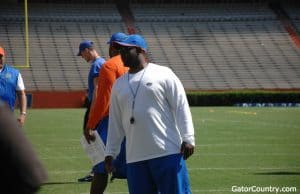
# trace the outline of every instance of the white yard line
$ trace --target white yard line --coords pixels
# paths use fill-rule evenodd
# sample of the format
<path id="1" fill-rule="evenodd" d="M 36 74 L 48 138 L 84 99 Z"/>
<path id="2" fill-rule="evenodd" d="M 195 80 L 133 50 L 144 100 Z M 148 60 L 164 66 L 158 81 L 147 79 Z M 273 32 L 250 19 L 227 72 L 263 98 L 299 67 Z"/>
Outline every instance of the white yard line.
<path id="1" fill-rule="evenodd" d="M 274 126 L 275 123 L 271 121 L 269 122 L 264 121 L 260 121 L 256 120 L 255 122 L 251 121 L 242 120 L 238 120 L 222 119 L 218 119 L 204 118 L 200 120 L 202 121 L 202 123 L 208 122 L 225 123 L 243 123 L 248 125 L 244 125 L 247 126 L 249 125 L 247 124 L 252 124 L 266 126 Z M 300 128 L 299 125 L 295 124 L 288 124 L 280 122 L 276 122 L 276 126 L 279 127 L 299 129 Z"/>
<path id="2" fill-rule="evenodd" d="M 223 171 L 232 170 L 293 170 L 297 169 L 296 170 L 300 169 L 300 166 L 284 166 L 282 167 L 214 167 L 192 168 L 188 168 L 189 171 L 199 171 L 204 170 L 202 171 L 209 170 L 225 170 Z M 58 170 L 50 171 L 47 173 L 52 174 L 72 174 L 85 173 L 90 169 L 85 169 L 87 170 Z"/>
<path id="3" fill-rule="evenodd" d="M 285 167 L 214 167 L 198 168 L 191 168 L 187 169 L 190 171 L 207 170 L 285 170 L 290 169 L 288 170 L 293 169 L 300 169 L 300 166 L 287 166 Z"/>
<path id="4" fill-rule="evenodd" d="M 194 156 L 201 156 L 199 157 L 204 156 L 300 156 L 300 153 L 201 153 L 197 154 L 193 154 L 192 158 Z"/>
<path id="5" fill-rule="evenodd" d="M 236 143 L 238 144 L 232 143 L 225 143 L 221 144 L 215 143 L 217 144 L 196 144 L 196 148 L 199 147 L 206 147 L 223 146 L 240 146 L 238 147 L 243 146 L 300 146 L 300 144 L 296 143 L 297 144 L 287 144 L 271 143 L 263 144 L 247 143 L 249 144 L 245 143 Z"/>

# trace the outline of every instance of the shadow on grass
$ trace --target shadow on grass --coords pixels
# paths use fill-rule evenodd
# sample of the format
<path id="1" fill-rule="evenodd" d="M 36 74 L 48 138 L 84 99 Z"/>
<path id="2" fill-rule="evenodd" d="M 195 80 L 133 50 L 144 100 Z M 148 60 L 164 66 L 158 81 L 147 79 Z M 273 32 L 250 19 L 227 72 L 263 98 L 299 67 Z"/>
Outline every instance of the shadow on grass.
<path id="1" fill-rule="evenodd" d="M 280 171 L 276 172 L 267 172 L 253 173 L 256 175 L 300 175 L 300 172 L 291 172 L 283 171 Z"/>

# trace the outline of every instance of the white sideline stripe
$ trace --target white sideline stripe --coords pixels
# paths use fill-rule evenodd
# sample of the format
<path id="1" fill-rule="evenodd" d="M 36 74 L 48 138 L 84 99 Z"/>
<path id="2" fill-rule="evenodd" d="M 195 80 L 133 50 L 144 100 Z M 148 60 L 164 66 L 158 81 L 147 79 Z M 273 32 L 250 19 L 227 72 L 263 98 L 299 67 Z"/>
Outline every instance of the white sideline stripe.
<path id="1" fill-rule="evenodd" d="M 217 167 L 199 168 L 188 168 L 189 171 L 208 170 L 275 170 L 300 169 L 300 166 L 288 166 L 286 167 Z M 57 171 L 50 171 L 47 173 L 52 174 L 70 174 L 85 173 L 90 170 L 88 169 L 84 170 L 75 170 Z"/>
<path id="2" fill-rule="evenodd" d="M 129 192 L 104 192 L 104 194 L 129 194 Z M 85 193 L 88 194 L 90 193 Z"/>
<path id="3" fill-rule="evenodd" d="M 219 144 L 215 143 L 217 144 L 196 144 L 195 150 L 196 149 L 201 149 L 201 147 L 223 147 L 230 146 L 230 147 L 234 146 L 238 147 L 255 146 L 289 146 L 296 146 L 294 147 L 300 146 L 300 143 L 290 144 L 282 144 L 274 143 L 276 144 L 271 143 L 267 144 L 254 144 L 256 143 L 249 144 L 239 143 L 235 144 L 227 143 Z M 64 149 L 69 150 L 78 150 L 83 149 L 79 146 L 65 146 Z M 43 148 L 41 149 L 49 150 L 53 150 L 52 146 L 53 147 L 55 147 L 58 145 L 56 144 L 49 144 L 48 143 L 47 148 Z"/>
<path id="4" fill-rule="evenodd" d="M 91 170 L 89 169 L 85 169 L 87 170 L 69 170 L 61 171 L 63 170 L 59 171 L 48 171 L 49 174 L 72 174 L 83 173 L 87 173 L 87 172 Z"/>
<path id="5" fill-rule="evenodd" d="M 204 190 L 206 189 L 198 189 L 200 190 L 195 189 L 197 190 L 192 190 L 191 189 L 192 193 L 196 193 L 203 192 L 208 193 L 223 192 L 231 192 L 231 190 L 229 189 L 210 189 Z M 104 194 L 128 194 L 128 192 L 119 192 L 115 191 L 117 192 L 104 192 Z M 79 193 L 82 194 L 90 194 L 88 193 Z"/>
<path id="6" fill-rule="evenodd" d="M 227 189 L 228 190 L 224 189 L 213 189 L 203 190 L 205 189 L 201 190 L 202 189 L 198 190 L 190 190 L 194 193 L 205 192 L 205 193 L 209 192 L 207 193 L 223 192 L 231 192 L 231 190 Z"/>
<path id="7" fill-rule="evenodd" d="M 280 144 L 276 143 L 272 144 L 247 144 L 242 143 L 238 144 L 196 144 L 196 148 L 199 147 L 203 147 L 218 146 L 300 146 L 300 144 Z"/>
<path id="8" fill-rule="evenodd" d="M 195 156 L 300 156 L 300 153 L 265 153 L 267 154 L 261 153 L 235 153 L 237 154 L 233 153 L 227 153 L 229 154 L 225 153 L 200 153 L 198 154 L 193 154 L 192 157 Z"/>
<path id="9" fill-rule="evenodd" d="M 219 122 L 226 123 L 230 122 L 233 123 L 238 123 L 253 124 L 253 122 L 251 121 L 241 120 L 243 121 L 239 120 L 228 120 L 205 118 L 201 120 L 203 124 L 204 123 L 208 121 L 210 122 L 214 122 L 221 123 Z M 276 126 L 281 127 L 287 127 L 292 128 L 299 129 L 299 126 L 294 124 L 287 124 L 278 122 L 277 121 Z M 255 124 L 261 124 L 259 125 L 269 126 L 267 125 L 273 126 L 274 124 L 274 122 L 268 122 L 260 121 L 256 121 Z"/>
<path id="10" fill-rule="evenodd" d="M 233 147 L 232 146 L 240 147 L 253 146 L 257 147 L 262 146 L 296 146 L 294 147 L 300 146 L 300 144 L 280 144 L 276 143 L 272 144 L 273 143 L 267 144 L 246 144 L 242 143 L 236 144 L 224 143 L 226 144 L 196 144 L 195 150 L 196 149 L 202 149 L 198 147 L 210 147 L 229 146 Z M 66 150 L 81 150 L 83 149 L 79 146 L 67 146 L 63 148 Z M 52 148 L 57 146 L 57 144 L 48 144 L 46 148 L 42 148 L 41 146 L 41 149 L 48 150 L 52 150 L 55 148 Z"/>
<path id="11" fill-rule="evenodd" d="M 49 157 L 45 156 L 47 157 L 39 157 L 43 160 L 57 160 L 62 159 L 60 160 L 69 159 L 85 159 L 83 160 L 88 159 L 87 157 L 83 156 L 82 157 L 76 156 L 72 156 L 68 157 L 64 156 L 58 157 Z"/>
<path id="12" fill-rule="evenodd" d="M 196 193 L 203 192 L 208 193 L 223 192 L 233 192 L 229 189 L 206 189 L 208 190 L 202 189 L 199 190 L 195 189 L 197 190 L 192 190 L 191 189 L 192 193 Z M 126 194 L 124 193 L 128 194 L 128 192 L 105 192 L 105 194 Z M 84 194 L 89 194 L 87 193 L 81 193 Z"/>
<path id="13" fill-rule="evenodd" d="M 199 153 L 200 154 L 196 153 L 198 154 L 193 154 L 193 156 L 198 156 L 202 157 L 207 156 L 300 156 L 300 153 L 265 153 L 267 154 L 261 153 L 235 153 Z M 75 159 L 79 159 L 86 160 L 86 157 L 82 156 L 68 156 L 50 157 L 44 156 L 46 157 L 39 157 L 43 160 L 64 160 Z"/>
<path id="14" fill-rule="evenodd" d="M 300 169 L 300 165 L 299 167 L 295 166 L 297 167 L 219 167 L 203 168 L 188 168 L 189 171 L 206 170 L 278 170 L 295 169 Z"/>

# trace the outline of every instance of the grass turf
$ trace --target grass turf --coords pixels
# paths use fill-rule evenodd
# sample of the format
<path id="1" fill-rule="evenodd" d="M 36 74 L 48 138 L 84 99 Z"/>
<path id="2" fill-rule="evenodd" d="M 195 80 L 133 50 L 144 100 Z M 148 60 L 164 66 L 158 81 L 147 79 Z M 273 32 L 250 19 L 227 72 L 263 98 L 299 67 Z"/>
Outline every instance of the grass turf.
<path id="1" fill-rule="evenodd" d="M 252 186 L 297 187 L 296 193 L 300 193 L 300 108 L 247 108 L 225 107 L 192 107 L 192 111 L 197 143 L 195 154 L 187 161 L 188 165 L 192 192 L 201 194 L 214 193 L 234 193 L 231 186 Z M 35 149 L 48 171 L 49 179 L 37 194 L 88 194 L 90 183 L 78 183 L 77 179 L 85 175 L 90 171 L 91 165 L 79 142 L 82 132 L 82 120 L 85 109 L 30 109 L 28 113 L 27 120 L 24 129 Z M 126 181 L 116 179 L 113 183 L 109 183 L 106 193 L 128 193 Z"/>

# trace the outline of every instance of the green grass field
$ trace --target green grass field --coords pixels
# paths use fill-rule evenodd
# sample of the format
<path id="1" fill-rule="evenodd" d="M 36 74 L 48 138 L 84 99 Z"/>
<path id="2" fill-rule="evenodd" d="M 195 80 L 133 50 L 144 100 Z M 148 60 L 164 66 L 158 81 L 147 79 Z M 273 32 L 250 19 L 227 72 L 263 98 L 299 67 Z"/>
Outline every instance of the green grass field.
<path id="1" fill-rule="evenodd" d="M 192 192 L 203 194 L 234 193 L 231 186 L 297 187 L 297 192 L 292 193 L 300 193 L 300 108 L 247 108 L 225 107 L 193 107 L 192 111 L 196 137 L 196 150 L 194 155 L 187 161 L 189 170 Z M 88 194 L 90 183 L 77 183 L 77 178 L 84 176 L 89 172 L 91 164 L 80 144 L 79 140 L 82 134 L 82 120 L 85 109 L 60 109 L 44 110 L 30 109 L 28 113 L 27 121 L 24 128 L 28 137 L 32 143 L 48 171 L 48 181 L 37 194 Z M 125 180 L 116 180 L 109 184 L 106 193 L 128 193 Z"/>

